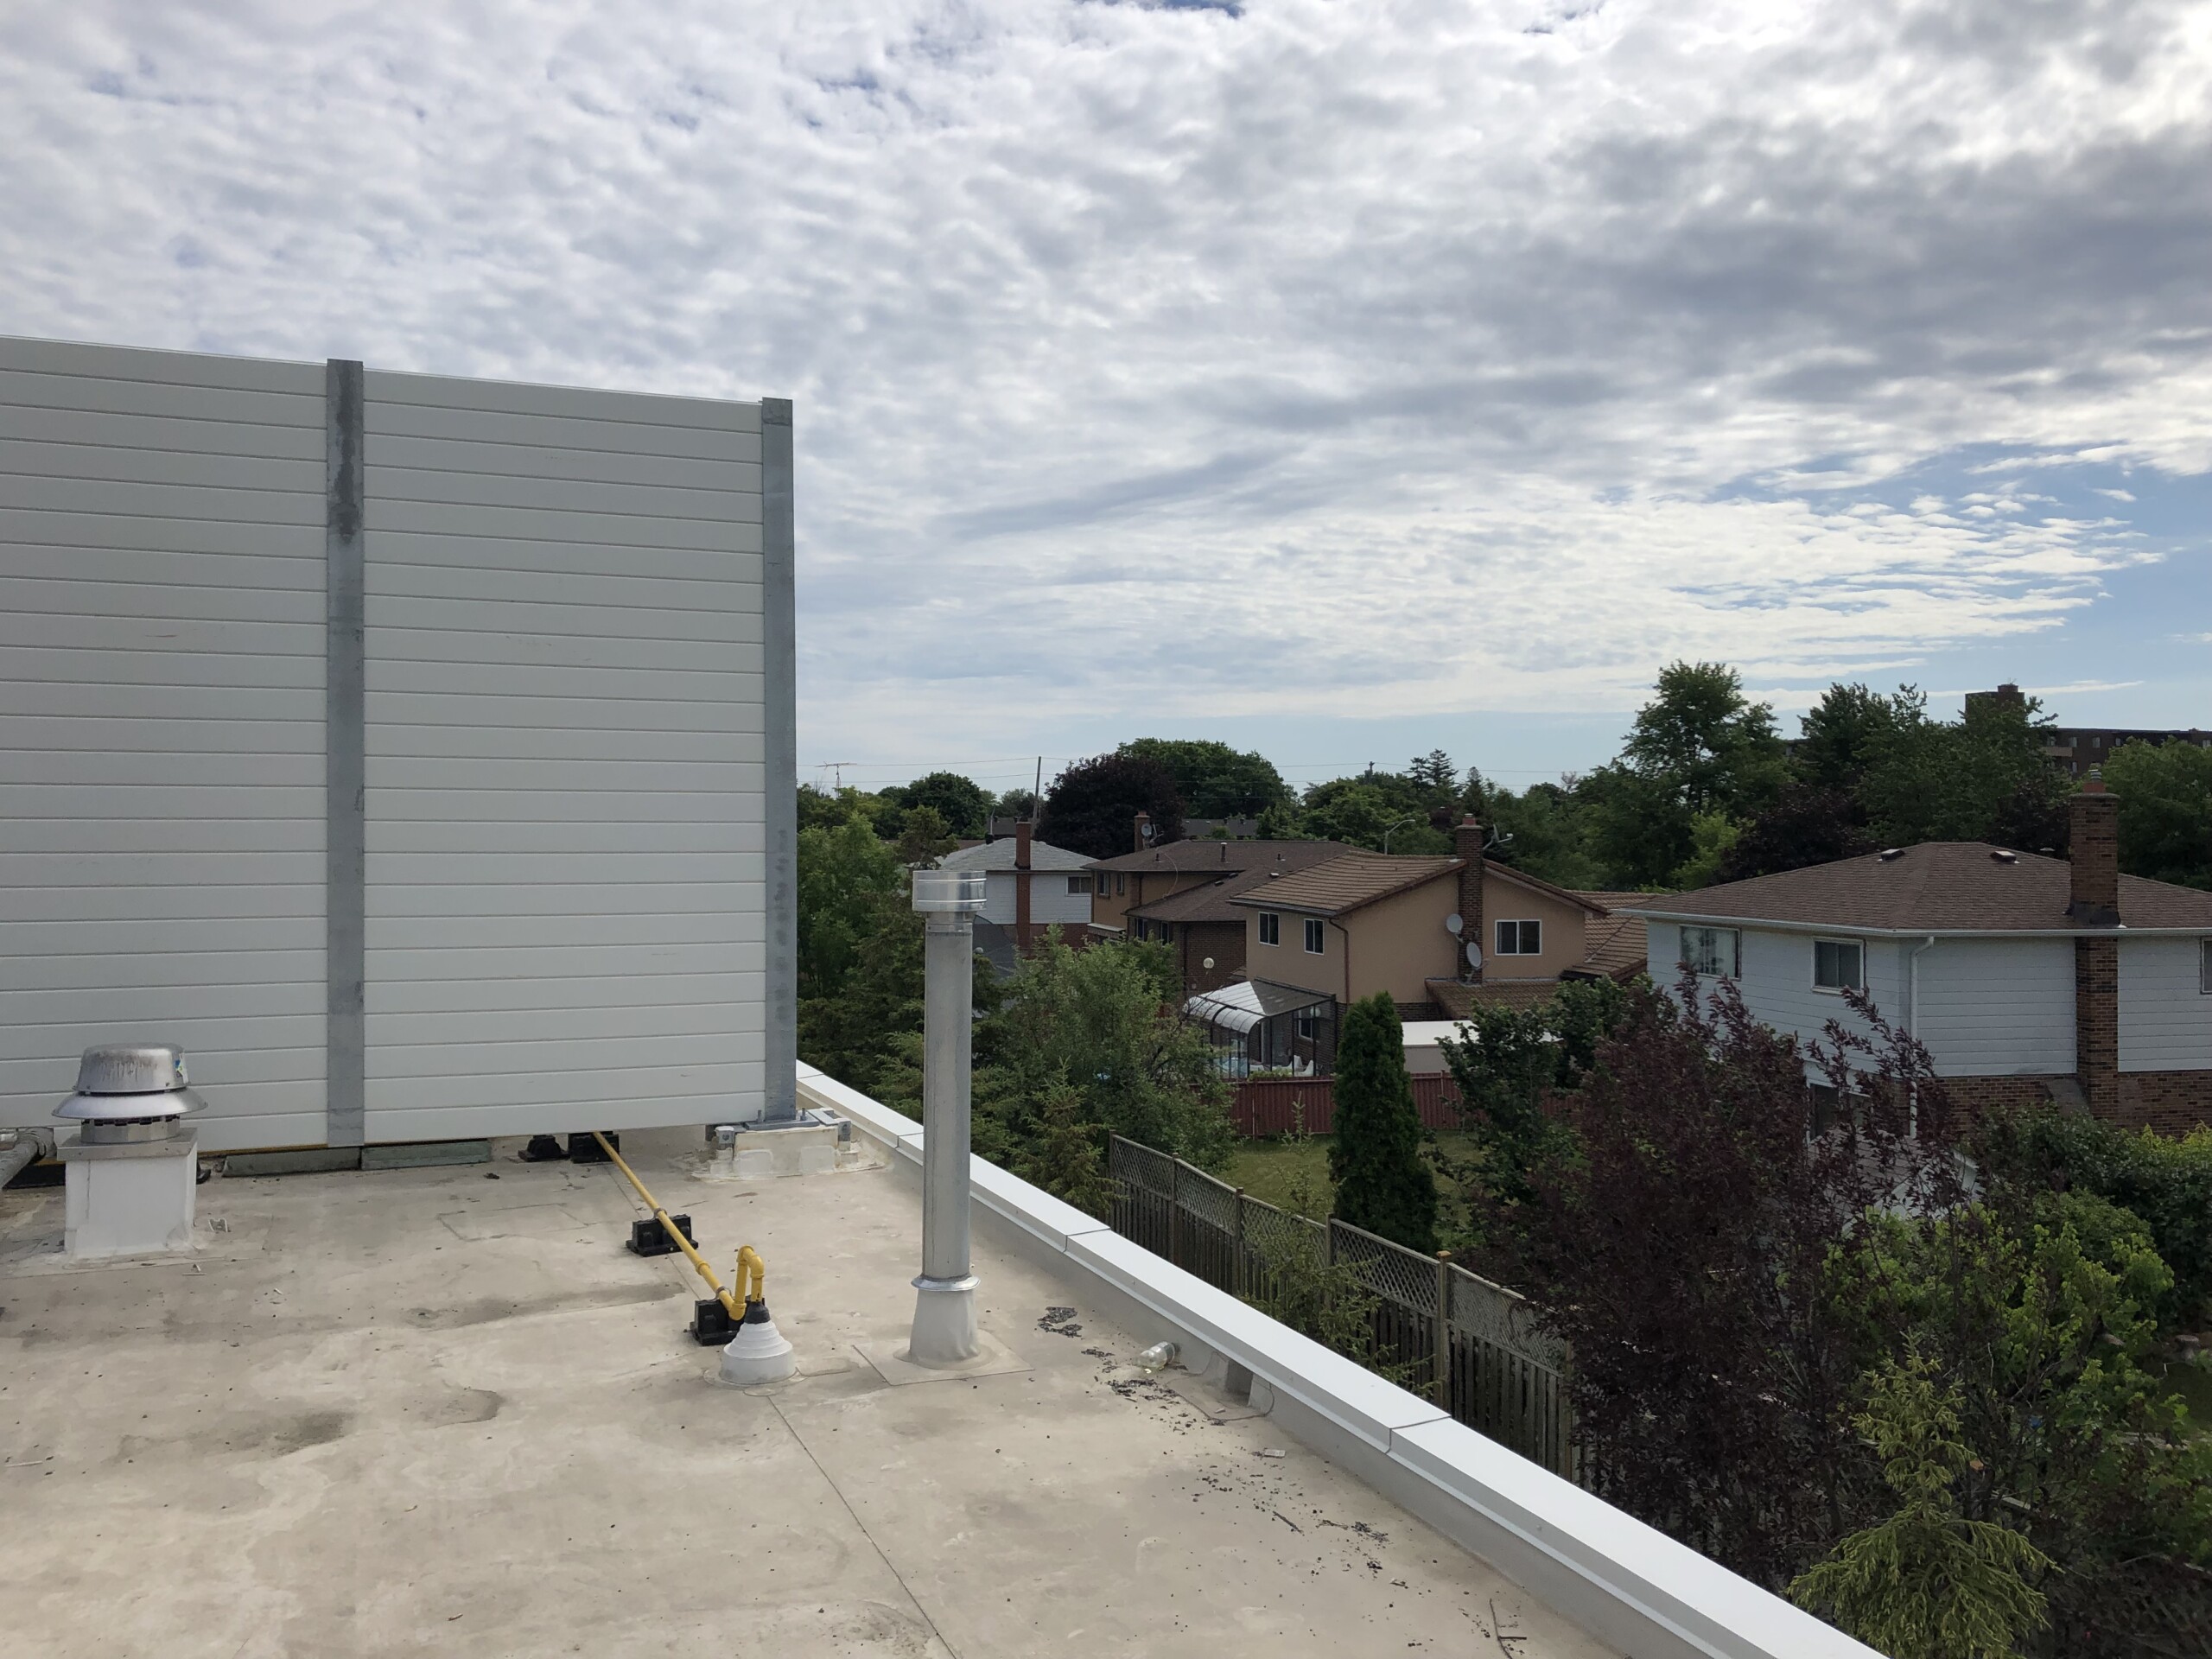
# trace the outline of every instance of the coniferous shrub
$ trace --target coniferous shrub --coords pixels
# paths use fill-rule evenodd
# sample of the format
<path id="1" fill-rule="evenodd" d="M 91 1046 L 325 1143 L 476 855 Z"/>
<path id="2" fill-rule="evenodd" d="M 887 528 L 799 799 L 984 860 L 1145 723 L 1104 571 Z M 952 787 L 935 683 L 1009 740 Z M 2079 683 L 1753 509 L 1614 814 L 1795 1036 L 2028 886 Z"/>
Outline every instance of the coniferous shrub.
<path id="1" fill-rule="evenodd" d="M 1434 1250 L 1437 1200 L 1433 1174 L 1421 1156 L 1421 1129 L 1404 1059 L 1402 1027 L 1389 995 L 1378 992 L 1348 1008 L 1338 1046 L 1334 1089 L 1334 1140 L 1329 1154 L 1337 1218 L 1423 1253 Z"/>

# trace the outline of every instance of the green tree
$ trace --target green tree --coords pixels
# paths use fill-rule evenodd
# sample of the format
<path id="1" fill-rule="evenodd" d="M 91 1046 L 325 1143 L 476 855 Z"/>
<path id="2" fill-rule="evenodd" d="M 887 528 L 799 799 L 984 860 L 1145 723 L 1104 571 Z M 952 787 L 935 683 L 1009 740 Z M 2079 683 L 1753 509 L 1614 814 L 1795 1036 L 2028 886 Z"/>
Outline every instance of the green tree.
<path id="1" fill-rule="evenodd" d="M 1569 773 L 1556 783 L 1538 783 L 1520 792 L 1483 784 L 1478 777 L 1471 777 L 1469 809 L 1497 835 L 1486 856 L 1569 889 L 1604 888 L 1612 875 L 1590 847 L 1591 817 L 1579 777 Z"/>
<path id="2" fill-rule="evenodd" d="M 2050 722 L 2036 700 L 1976 699 L 1955 723 L 1928 718 L 1924 694 L 1907 685 L 1891 699 L 1891 723 L 1870 737 L 1865 771 L 1856 792 L 1878 842 L 1900 847 L 1929 841 L 1996 840 L 2031 851 L 2064 845 L 2064 800 L 2069 786 L 2046 755 Z"/>
<path id="3" fill-rule="evenodd" d="M 1133 851 L 1135 817 L 1141 811 L 1149 814 L 1157 844 L 1180 838 L 1185 809 L 1172 773 L 1158 760 L 1111 753 L 1071 765 L 1054 780 L 1041 809 L 1037 834 L 1046 842 L 1095 859 L 1110 858 Z"/>
<path id="4" fill-rule="evenodd" d="M 1819 702 L 1801 718 L 1801 738 L 1792 763 L 1801 780 L 1816 789 L 1855 791 L 1874 756 L 1878 745 L 1896 729 L 1901 719 L 1919 714 L 1921 706 L 1909 693 L 1894 699 L 1874 692 L 1863 684 L 1832 683 Z"/>
<path id="5" fill-rule="evenodd" d="M 1437 749 L 1414 758 L 1408 765 L 1405 775 L 1408 780 L 1433 795 L 1439 805 L 1454 804 L 1459 787 L 1459 773 L 1455 764 L 1446 751 Z"/>
<path id="6" fill-rule="evenodd" d="M 985 832 L 985 820 L 992 806 L 992 798 L 980 786 L 964 776 L 947 771 L 937 771 L 885 793 L 885 798 L 904 810 L 928 807 L 938 812 L 947 833 L 956 837 L 981 837 Z"/>
<path id="7" fill-rule="evenodd" d="M 856 817 L 873 823 L 877 816 L 887 809 L 883 798 L 846 785 L 833 792 L 806 784 L 797 790 L 797 813 L 798 829 L 832 828 Z"/>
<path id="8" fill-rule="evenodd" d="M 1257 817 L 1268 807 L 1291 801 L 1291 791 L 1272 763 L 1255 752 L 1238 751 L 1224 743 L 1210 741 L 1143 738 L 1123 742 L 1116 752 L 1122 756 L 1156 762 L 1168 771 L 1187 815 L 1202 817 Z"/>
<path id="9" fill-rule="evenodd" d="M 1048 1084 L 1034 1102 L 1033 1130 L 1027 1140 L 1012 1148 L 1008 1161 L 1015 1174 L 1094 1217 L 1105 1217 L 1117 1192 L 1117 1184 L 1107 1174 L 1101 1126 L 1084 1116 L 1083 1095 L 1072 1084 L 1062 1080 Z"/>
<path id="10" fill-rule="evenodd" d="M 799 833 L 798 852 L 798 989 L 801 999 L 834 997 L 842 993 L 861 953 L 862 944 L 881 925 L 887 905 L 905 905 L 906 874 L 897 854 L 878 838 L 865 818 L 849 817 L 833 825 L 803 828 Z"/>
<path id="11" fill-rule="evenodd" d="M 1053 931 L 1002 988 L 1000 1009 L 978 1029 L 976 1090 L 979 1115 L 988 1112 L 1007 1147 L 1026 1147 L 1066 1128 L 1046 1122 L 1062 1087 L 1073 1090 L 1077 1118 L 1099 1135 L 1116 1134 L 1208 1168 L 1224 1162 L 1234 1138 L 1227 1116 L 1228 1090 L 1204 1031 L 1179 1013 L 1174 958 L 1161 944 L 1122 940 L 1072 950 Z"/>
<path id="12" fill-rule="evenodd" d="M 1670 887 L 1678 891 L 1688 891 L 1709 886 L 1720 878 L 1721 873 L 1743 833 L 1745 825 L 1720 810 L 1695 814 L 1691 822 L 1691 855 L 1671 874 Z"/>
<path id="13" fill-rule="evenodd" d="M 2118 831 L 2120 867 L 2127 874 L 2201 888 L 2212 888 L 2212 749 L 2179 740 L 2154 745 L 2139 741 L 2124 744 L 2103 766 L 2105 779 L 2118 797 Z"/>
<path id="14" fill-rule="evenodd" d="M 1432 822 L 1438 816 L 1448 817 L 1449 807 L 1437 805 L 1425 788 L 1397 774 L 1376 772 L 1314 785 L 1305 793 L 1303 822 L 1306 836 L 1379 851 L 1386 849 L 1394 854 L 1441 854 L 1451 850 L 1451 836 Z"/>
<path id="15" fill-rule="evenodd" d="M 1969 1519 L 1960 1511 L 1956 1491 L 1984 1465 L 1960 1440 L 1959 1390 L 1940 1384 L 1935 1363 L 1911 1353 L 1885 1363 L 1853 1426 L 1875 1447 L 1886 1484 L 1902 1503 L 1894 1516 L 1853 1535 L 1789 1586 L 1793 1599 L 1893 1659 L 2016 1659 L 2023 1638 L 2047 1624 L 2047 1600 L 2036 1584 L 2056 1565 L 2019 1531 L 1995 1521 Z"/>
<path id="16" fill-rule="evenodd" d="M 1428 1253 L 1434 1249 L 1437 1201 L 1433 1175 L 1421 1155 L 1422 1132 L 1404 1061 L 1402 1026 L 1389 994 L 1380 991 L 1353 1004 L 1345 1014 L 1335 1057 L 1334 1138 L 1328 1154 L 1338 1218 L 1409 1248 Z"/>
<path id="17" fill-rule="evenodd" d="M 1786 753 L 1775 725 L 1771 705 L 1751 702 L 1744 695 L 1738 673 L 1723 664 L 1677 662 L 1662 670 L 1655 684 L 1655 696 L 1639 712 L 1622 754 L 1621 764 L 1644 778 L 1665 781 L 1693 815 L 1720 810 L 1738 815 L 1762 808 L 1778 793 L 1787 775 Z"/>
<path id="18" fill-rule="evenodd" d="M 957 844 L 944 817 L 932 806 L 923 804 L 904 809 L 895 855 L 901 864 L 908 868 L 931 868 Z"/>

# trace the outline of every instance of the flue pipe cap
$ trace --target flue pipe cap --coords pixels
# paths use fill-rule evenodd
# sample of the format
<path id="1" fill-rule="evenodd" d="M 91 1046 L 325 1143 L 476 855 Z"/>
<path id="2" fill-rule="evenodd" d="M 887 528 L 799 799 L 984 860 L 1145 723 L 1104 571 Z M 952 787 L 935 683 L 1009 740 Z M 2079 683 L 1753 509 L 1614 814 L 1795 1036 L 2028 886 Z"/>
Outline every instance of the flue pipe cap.
<path id="1" fill-rule="evenodd" d="M 917 870 L 912 876 L 912 909 L 922 913 L 974 915 L 984 906 L 986 887 L 984 873 L 977 870 Z"/>

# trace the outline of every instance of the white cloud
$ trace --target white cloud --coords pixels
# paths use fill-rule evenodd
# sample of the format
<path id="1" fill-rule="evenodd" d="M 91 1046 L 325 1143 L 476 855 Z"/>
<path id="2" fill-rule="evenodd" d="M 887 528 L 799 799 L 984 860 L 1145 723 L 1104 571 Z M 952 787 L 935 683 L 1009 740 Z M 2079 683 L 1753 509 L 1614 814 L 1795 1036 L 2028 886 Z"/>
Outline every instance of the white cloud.
<path id="1" fill-rule="evenodd" d="M 1 20 L 0 328 L 721 395 L 788 394 L 798 401 L 806 752 L 913 753 L 935 733 L 986 753 L 1076 713 L 1621 707 L 1669 655 L 1730 658 L 1762 683 L 1805 680 L 2056 626 L 2139 550 L 2121 524 L 2055 521 L 2017 489 L 1884 506 L 1878 486 L 1908 464 L 1965 442 L 2022 446 L 1992 474 L 2090 459 L 2196 471 L 2212 464 L 2212 25 L 2186 3 L 1706 0 L 1706 3 L 1247 0 L 1242 10 L 1027 0 L 822 0 L 802 10 L 762 4 L 126 4 L 86 0 Z"/>

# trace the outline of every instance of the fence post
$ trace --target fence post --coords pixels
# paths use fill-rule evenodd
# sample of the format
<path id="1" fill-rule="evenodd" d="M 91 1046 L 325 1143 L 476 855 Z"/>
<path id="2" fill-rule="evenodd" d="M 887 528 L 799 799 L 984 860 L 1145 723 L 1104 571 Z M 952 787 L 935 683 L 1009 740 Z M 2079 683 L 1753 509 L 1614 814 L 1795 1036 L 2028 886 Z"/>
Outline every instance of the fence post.
<path id="1" fill-rule="evenodd" d="M 1337 1263 L 1336 1223 L 1332 1216 L 1324 1221 L 1325 1264 L 1332 1268 Z"/>
<path id="2" fill-rule="evenodd" d="M 1181 1208 L 1179 1192 L 1179 1180 L 1182 1161 L 1178 1158 L 1171 1160 L 1170 1179 L 1169 1247 L 1167 1258 L 1171 1263 L 1180 1267 Z"/>
<path id="3" fill-rule="evenodd" d="M 1451 1343 L 1450 1319 L 1452 1284 L 1449 1252 L 1438 1252 L 1436 1261 L 1436 1305 L 1433 1361 L 1433 1374 L 1437 1390 L 1436 1402 L 1451 1412 Z"/>
<path id="4" fill-rule="evenodd" d="M 1233 1196 L 1234 1218 L 1234 1241 L 1231 1267 L 1231 1294 L 1243 1297 L 1249 1294 L 1249 1275 L 1247 1260 L 1244 1225 L 1244 1188 L 1236 1188 Z"/>

